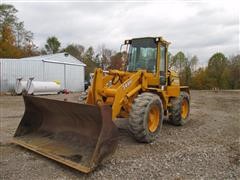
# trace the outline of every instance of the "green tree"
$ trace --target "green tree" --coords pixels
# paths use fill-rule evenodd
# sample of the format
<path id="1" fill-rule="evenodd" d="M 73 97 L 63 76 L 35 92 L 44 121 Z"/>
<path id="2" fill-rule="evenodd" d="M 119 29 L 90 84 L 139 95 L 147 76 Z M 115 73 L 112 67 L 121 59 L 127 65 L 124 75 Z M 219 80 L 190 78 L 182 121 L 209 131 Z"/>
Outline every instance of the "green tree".
<path id="1" fill-rule="evenodd" d="M 191 86 L 192 82 L 192 74 L 193 76 L 195 69 L 196 71 L 197 62 L 198 64 L 198 59 L 196 55 L 191 57 L 191 58 L 186 57 L 184 53 L 180 51 L 175 55 L 174 56 L 170 53 L 168 53 L 169 64 L 169 68 L 170 68 L 178 72 L 179 73 L 180 81 L 181 85 L 186 85 Z"/>
<path id="2" fill-rule="evenodd" d="M 215 53 L 209 60 L 208 65 L 207 72 L 209 80 L 209 83 L 211 87 L 212 88 L 216 87 L 221 88 L 226 88 L 226 85 L 225 87 L 224 83 L 226 80 L 226 69 L 228 65 L 227 63 L 227 59 L 223 53 Z M 225 75 L 224 73 L 225 71 Z"/>
<path id="3" fill-rule="evenodd" d="M 17 16 L 16 18 L 16 13 L 18 12 L 16 8 L 12 5 L 6 4 L 1 4 L 0 7 L 0 31 L 4 26 L 4 24 L 10 25 L 14 25 L 18 20 Z"/>
<path id="4" fill-rule="evenodd" d="M 98 47 L 99 51 L 98 58 L 100 62 L 99 61 L 100 67 L 104 70 L 105 70 L 109 68 L 111 63 L 111 59 L 110 59 L 113 54 L 113 51 L 110 49 L 106 48 L 104 44 L 100 46 L 99 45 L 99 49 Z"/>
<path id="5" fill-rule="evenodd" d="M 185 85 L 190 86 L 192 76 L 191 65 L 190 61 L 187 61 L 185 65 L 183 70 L 182 71 L 180 75 L 181 75 L 180 77 L 181 85 Z"/>
<path id="6" fill-rule="evenodd" d="M 76 44 L 71 44 L 67 46 L 64 50 L 66 52 L 70 54 L 76 58 L 80 60 L 82 60 L 82 58 L 84 51 L 84 46 Z"/>
<path id="7" fill-rule="evenodd" d="M 90 46 L 86 51 L 83 56 L 83 61 L 86 65 L 85 70 L 85 79 L 88 80 L 90 79 L 90 73 L 93 73 L 95 68 L 97 67 L 97 63 L 94 60 L 94 49 Z"/>
<path id="8" fill-rule="evenodd" d="M 181 51 L 176 54 L 177 55 L 172 56 L 171 54 L 168 54 L 170 61 L 171 65 L 170 63 L 171 68 L 179 73 L 180 81 L 181 84 L 184 85 L 189 85 L 191 77 L 191 70 L 189 66 L 190 66 L 190 63 L 185 55 L 182 51 Z"/>
<path id="9" fill-rule="evenodd" d="M 229 60 L 229 85 L 231 89 L 240 89 L 240 56 L 238 53 L 238 55 L 230 57 Z"/>
<path id="10" fill-rule="evenodd" d="M 206 69 L 204 68 L 200 68 L 198 69 L 193 73 L 191 87 L 194 89 L 207 89 L 210 88 L 206 85 L 208 84 L 206 80 L 208 79 L 207 76 Z"/>
<path id="11" fill-rule="evenodd" d="M 185 67 L 187 63 L 187 59 L 185 55 L 181 50 L 180 52 L 179 52 L 174 56 L 172 62 L 173 60 L 173 66 L 178 69 L 179 69 L 180 74 L 183 68 L 184 70 L 184 66 Z"/>
<path id="12" fill-rule="evenodd" d="M 83 58 L 84 56 L 84 61 L 94 61 L 94 51 L 93 47 L 90 46 L 86 51 L 86 53 L 85 51 Z"/>
<path id="13" fill-rule="evenodd" d="M 43 55 L 47 55 L 47 50 L 46 52 L 45 48 L 41 48 L 40 50 L 40 54 Z"/>
<path id="14" fill-rule="evenodd" d="M 224 70 L 221 76 L 221 88 L 224 89 L 230 89 L 230 68 L 229 63 L 224 69 Z"/>
<path id="15" fill-rule="evenodd" d="M 36 47 L 34 43 L 33 42 L 33 34 L 31 31 L 27 31 L 24 27 L 24 22 L 19 22 L 19 21 L 16 15 L 17 11 L 14 6 L 6 4 L 1 4 L 0 7 L 0 32 L 1 52 L 0 57 L 17 58 L 30 56 L 35 55 L 37 54 Z"/>
<path id="16" fill-rule="evenodd" d="M 190 67 L 192 72 L 194 72 L 196 70 L 196 66 L 197 66 L 199 60 L 197 56 L 195 54 L 190 60 Z"/>
<path id="17" fill-rule="evenodd" d="M 110 69 L 113 69 L 122 70 L 123 66 L 123 54 L 120 52 L 116 53 L 115 55 L 111 56 L 110 61 Z"/>
<path id="18" fill-rule="evenodd" d="M 48 38 L 46 43 L 45 46 L 46 49 L 48 53 L 53 54 L 57 53 L 58 52 L 61 45 L 61 44 L 58 39 L 54 36 Z"/>

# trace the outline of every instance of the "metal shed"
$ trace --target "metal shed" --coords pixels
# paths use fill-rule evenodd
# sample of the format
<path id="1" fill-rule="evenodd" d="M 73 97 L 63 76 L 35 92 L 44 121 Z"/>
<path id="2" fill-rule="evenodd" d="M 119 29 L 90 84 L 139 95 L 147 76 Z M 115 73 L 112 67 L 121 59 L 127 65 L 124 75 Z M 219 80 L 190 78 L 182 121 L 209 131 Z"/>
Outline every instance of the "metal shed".
<path id="1" fill-rule="evenodd" d="M 58 53 L 56 54 L 48 55 L 32 57 L 17 59 L 0 59 L 0 92 L 4 92 L 11 91 L 14 89 L 16 78 L 22 77 L 24 80 L 28 80 L 30 77 L 34 77 L 34 80 L 45 81 L 60 81 L 61 88 L 67 89 L 73 92 L 78 92 L 84 90 L 84 68 L 86 65 L 74 57 L 67 53 Z"/>

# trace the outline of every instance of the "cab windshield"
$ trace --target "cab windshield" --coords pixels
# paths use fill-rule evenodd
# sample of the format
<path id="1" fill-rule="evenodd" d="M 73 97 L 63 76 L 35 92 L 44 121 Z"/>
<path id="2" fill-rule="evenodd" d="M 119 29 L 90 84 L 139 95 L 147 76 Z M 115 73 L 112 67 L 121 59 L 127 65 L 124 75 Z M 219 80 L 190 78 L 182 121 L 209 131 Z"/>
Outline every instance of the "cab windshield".
<path id="1" fill-rule="evenodd" d="M 131 44 L 128 59 L 128 68 L 127 66 L 128 71 L 136 71 L 140 69 L 146 70 L 149 72 L 155 72 L 156 70 L 156 65 L 157 45 L 154 38 L 145 38 L 143 39 L 133 39 Z"/>

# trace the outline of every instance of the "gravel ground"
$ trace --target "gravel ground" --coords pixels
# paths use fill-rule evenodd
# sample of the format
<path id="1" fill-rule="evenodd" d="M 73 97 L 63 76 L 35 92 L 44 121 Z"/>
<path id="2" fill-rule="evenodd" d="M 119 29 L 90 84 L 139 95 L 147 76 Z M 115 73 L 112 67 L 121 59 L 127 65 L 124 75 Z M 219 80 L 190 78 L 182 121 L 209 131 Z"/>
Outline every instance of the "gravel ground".
<path id="1" fill-rule="evenodd" d="M 127 134 L 127 120 L 117 120 L 117 124 L 120 132 L 119 145 L 114 155 L 106 160 L 92 173 L 88 174 L 84 174 L 48 159 L 42 156 L 10 143 L 11 138 L 23 115 L 24 109 L 22 97 L 16 96 L 0 96 L 0 116 L 1 120 L 0 143 L 1 152 L 0 169 L 1 179 L 88 179 L 86 178 L 95 179 L 240 179 L 240 91 L 221 91 L 217 92 L 209 91 L 191 91 L 191 107 L 190 120 L 185 126 L 179 127 L 172 126 L 165 122 L 159 137 L 154 143 L 148 144 L 142 144 L 138 143 Z M 78 99 L 79 94 L 71 94 L 69 95 L 48 96 L 48 98 L 62 99 L 66 98 L 70 101 L 74 101 Z"/>

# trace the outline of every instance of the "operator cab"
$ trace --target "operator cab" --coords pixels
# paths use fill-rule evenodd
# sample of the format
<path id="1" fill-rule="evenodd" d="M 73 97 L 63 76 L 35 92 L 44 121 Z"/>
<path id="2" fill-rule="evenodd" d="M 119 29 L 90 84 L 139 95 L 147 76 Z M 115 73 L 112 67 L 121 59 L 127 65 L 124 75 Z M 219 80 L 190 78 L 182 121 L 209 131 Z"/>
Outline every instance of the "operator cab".
<path id="1" fill-rule="evenodd" d="M 128 58 L 128 63 L 127 70 L 130 71 L 136 71 L 140 69 L 146 70 L 153 73 L 156 72 L 157 47 L 157 43 L 155 42 L 153 38 L 141 38 L 137 39 L 134 39 L 131 41 Z"/>
<path id="2" fill-rule="evenodd" d="M 164 40 L 160 37 L 147 37 L 143 38 L 137 38 L 130 40 L 126 40 L 124 44 L 129 45 L 128 61 L 127 66 L 127 71 L 132 72 L 140 70 L 140 69 L 145 70 L 150 73 L 160 76 L 160 82 L 161 86 L 166 84 L 167 64 L 167 50 L 168 46 L 170 43 Z"/>

